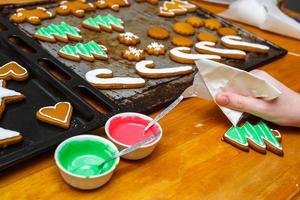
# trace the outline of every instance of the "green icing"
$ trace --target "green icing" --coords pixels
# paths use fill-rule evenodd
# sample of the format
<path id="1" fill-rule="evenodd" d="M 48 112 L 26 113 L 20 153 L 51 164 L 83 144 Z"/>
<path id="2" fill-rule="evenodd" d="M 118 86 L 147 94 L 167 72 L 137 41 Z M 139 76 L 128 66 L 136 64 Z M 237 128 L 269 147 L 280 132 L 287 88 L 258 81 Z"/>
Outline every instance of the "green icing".
<path id="1" fill-rule="evenodd" d="M 113 29 L 112 25 L 113 26 L 117 27 L 121 29 L 124 29 L 123 22 L 121 19 L 114 16 L 110 14 L 105 15 L 107 16 L 102 16 L 98 15 L 97 17 L 93 18 L 89 18 L 83 21 L 83 24 L 87 25 L 92 27 L 99 28 L 99 26 L 105 27 L 109 29 Z"/>
<path id="2" fill-rule="evenodd" d="M 80 38 L 81 38 L 80 31 L 79 29 L 64 22 L 60 22 L 62 23 L 58 25 L 52 24 L 47 27 L 42 27 L 37 30 L 35 34 L 36 35 L 40 35 L 40 36 L 52 39 L 54 39 L 54 36 L 60 37 L 61 38 L 68 39 L 68 35 L 73 37 Z"/>

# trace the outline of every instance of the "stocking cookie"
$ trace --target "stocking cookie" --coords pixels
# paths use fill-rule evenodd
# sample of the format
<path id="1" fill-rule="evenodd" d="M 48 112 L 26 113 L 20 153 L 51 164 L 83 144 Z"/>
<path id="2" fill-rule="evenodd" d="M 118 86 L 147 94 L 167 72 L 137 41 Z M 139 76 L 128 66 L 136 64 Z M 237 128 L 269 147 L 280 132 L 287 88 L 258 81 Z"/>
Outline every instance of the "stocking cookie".
<path id="1" fill-rule="evenodd" d="M 134 47 L 129 47 L 129 48 L 124 50 L 122 53 L 122 57 L 130 61 L 139 61 L 144 59 L 145 57 L 144 51 L 140 49 L 138 49 Z"/>
<path id="2" fill-rule="evenodd" d="M 10 21 L 17 23 L 21 23 L 26 22 L 30 23 L 34 25 L 37 25 L 41 23 L 41 20 L 49 19 L 54 17 L 56 15 L 42 7 L 37 7 L 37 8 L 29 10 L 22 8 L 16 10 L 16 11 L 17 12 L 10 16 Z"/>
<path id="3" fill-rule="evenodd" d="M 195 30 L 193 26 L 185 22 L 178 22 L 173 25 L 173 30 L 177 33 L 181 34 L 182 35 L 193 35 L 195 32 Z"/>
<path id="4" fill-rule="evenodd" d="M 75 16 L 79 17 L 83 17 L 85 16 L 85 12 L 95 11 L 96 10 L 95 6 L 91 3 L 86 3 L 86 1 L 84 0 L 76 0 L 72 1 L 61 1 L 59 6 L 56 8 L 56 12 L 60 15 L 67 15 L 72 14 Z"/>
<path id="5" fill-rule="evenodd" d="M 108 14 L 105 16 L 98 15 L 97 17 L 93 18 L 92 17 L 87 19 L 82 22 L 82 27 L 95 31 L 99 31 L 103 30 L 107 32 L 111 32 L 114 30 L 118 32 L 124 32 L 124 29 L 123 22 L 121 19 L 114 16 L 110 14 Z"/>
<path id="6" fill-rule="evenodd" d="M 169 37 L 169 33 L 165 28 L 159 27 L 151 27 L 150 29 L 149 27 L 147 34 L 148 32 L 148 36 L 152 38 L 161 40 L 166 39 Z"/>
<path id="7" fill-rule="evenodd" d="M 173 45 L 178 46 L 190 47 L 193 46 L 194 43 L 193 40 L 187 37 L 179 36 L 175 36 L 173 37 L 172 37 L 171 41 Z"/>
<path id="8" fill-rule="evenodd" d="M 27 79 L 29 75 L 27 70 L 16 62 L 14 61 L 10 61 L 12 62 L 9 62 L 0 67 L 0 79 L 8 80 L 11 79 L 18 81 L 22 81 Z"/>
<path id="9" fill-rule="evenodd" d="M 200 59 L 208 59 L 217 60 L 221 59 L 221 57 L 217 55 L 198 54 L 193 54 L 191 53 L 191 49 L 188 47 L 176 47 L 172 49 L 171 49 L 169 54 L 171 59 L 176 62 L 181 63 L 195 64 L 194 63 L 194 62 Z"/>
<path id="10" fill-rule="evenodd" d="M 70 45 L 66 45 L 63 47 L 58 51 L 58 55 L 62 57 L 70 60 L 79 62 L 81 59 L 92 62 L 96 59 L 101 60 L 108 60 L 107 49 L 105 46 L 97 44 L 94 40 L 89 42 L 84 44 L 82 43 L 78 43 L 74 46 Z"/>
<path id="11" fill-rule="evenodd" d="M 48 42 L 57 42 L 55 41 L 66 42 L 66 44 L 69 40 L 78 41 L 83 41 L 82 37 L 80 34 L 80 30 L 76 27 L 72 26 L 67 23 L 63 22 L 60 22 L 62 23 L 58 25 L 54 24 L 51 24 L 47 27 L 42 27 L 37 30 L 34 35 L 34 37 L 38 38 L 40 40 Z"/>
<path id="12" fill-rule="evenodd" d="M 109 8 L 114 11 L 119 11 L 120 7 L 130 6 L 130 3 L 126 0 L 98 0 L 95 4 L 97 8 L 103 9 L 105 8 Z"/>
<path id="13" fill-rule="evenodd" d="M 221 39 L 222 44 L 227 47 L 230 48 L 238 49 L 253 52 L 266 53 L 268 52 L 270 48 L 268 46 L 256 43 L 253 43 L 242 41 L 242 38 L 238 36 L 232 36 L 228 35 L 230 36 L 223 36 Z"/>
<path id="14" fill-rule="evenodd" d="M 137 45 L 140 41 L 139 37 L 136 35 L 130 32 L 125 32 L 127 33 L 122 33 L 118 35 L 118 38 L 119 42 L 128 46 L 133 46 Z"/>
<path id="15" fill-rule="evenodd" d="M 164 45 L 162 44 L 160 44 L 156 42 L 153 42 L 148 45 L 147 46 L 145 49 L 146 52 L 150 55 L 156 55 L 154 56 L 164 55 L 166 51 L 166 49 Z"/>
<path id="16" fill-rule="evenodd" d="M 163 5 L 159 9 L 159 14 L 160 16 L 169 17 L 173 17 L 177 15 L 181 15 L 185 14 L 189 12 L 193 12 L 198 8 L 193 4 L 192 4 L 187 1 L 176 0 L 173 0 L 169 1 L 165 1 Z"/>
<path id="17" fill-rule="evenodd" d="M 72 105 L 68 102 L 60 102 L 52 106 L 47 106 L 40 109 L 39 110 L 36 114 L 37 119 L 43 122 L 66 129 L 69 129 L 71 119 L 72 115 L 73 109 Z"/>
<path id="18" fill-rule="evenodd" d="M 2 128 L 0 128 L 0 148 L 5 148 L 10 145 L 18 143 L 21 141 L 22 141 L 23 136 L 22 138 L 22 136 L 19 132 L 6 129 Z"/>
<path id="19" fill-rule="evenodd" d="M 137 88 L 144 87 L 145 84 L 145 80 L 141 78 L 125 77 L 113 77 L 113 74 L 111 70 L 107 69 L 96 69 L 90 71 L 86 73 L 85 77 L 88 82 L 92 85 L 97 88 L 104 89 L 118 89 L 133 88 Z"/>
<path id="20" fill-rule="evenodd" d="M 137 63 L 136 62 L 135 68 L 138 74 L 143 77 L 148 78 L 160 78 L 171 77 L 188 74 L 193 72 L 193 70 L 192 66 L 183 66 L 177 67 L 159 68 L 155 68 L 155 65 L 153 61 L 151 60 L 144 60 L 146 61 L 141 61 Z"/>
<path id="21" fill-rule="evenodd" d="M 6 82 L 4 80 L 0 80 L 0 117 L 1 117 L 5 109 L 5 107 L 6 103 L 10 103 L 20 101 L 25 99 L 26 97 L 20 93 L 13 90 L 9 89 L 6 88 Z"/>
<path id="22" fill-rule="evenodd" d="M 203 42 L 199 42 L 195 44 L 195 49 L 200 53 L 205 53 L 209 54 L 218 55 L 225 58 L 241 59 L 245 59 L 246 58 L 246 54 L 244 51 L 232 49 L 226 49 L 216 48 L 214 42 L 204 41 Z"/>

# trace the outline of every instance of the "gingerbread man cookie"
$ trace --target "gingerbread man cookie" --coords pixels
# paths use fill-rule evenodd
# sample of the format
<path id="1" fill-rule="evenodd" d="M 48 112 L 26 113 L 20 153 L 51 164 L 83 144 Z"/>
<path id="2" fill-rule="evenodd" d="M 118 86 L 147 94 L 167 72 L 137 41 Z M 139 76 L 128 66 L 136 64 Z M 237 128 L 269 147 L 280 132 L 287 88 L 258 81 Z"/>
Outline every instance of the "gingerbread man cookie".
<path id="1" fill-rule="evenodd" d="M 14 80 L 18 81 L 22 81 L 27 79 L 29 75 L 27 70 L 15 61 L 10 61 L 12 62 L 9 62 L 0 67 L 0 79 L 7 80 L 13 79 Z"/>
<path id="2" fill-rule="evenodd" d="M 166 1 L 162 4 L 164 5 L 159 8 L 159 14 L 160 16 L 169 17 L 173 17 L 177 15 L 181 15 L 185 14 L 189 12 L 193 12 L 196 11 L 197 7 L 193 4 L 192 4 L 187 1 L 176 0 L 172 0 L 170 1 Z"/>
<path id="3" fill-rule="evenodd" d="M 122 33 L 118 35 L 118 38 L 119 42 L 128 46 L 134 46 L 138 44 L 139 42 L 140 44 L 140 40 L 138 36 L 130 32 L 125 32 L 127 33 Z"/>
<path id="4" fill-rule="evenodd" d="M 91 3 L 86 3 L 86 1 L 84 0 L 76 0 L 72 1 L 61 1 L 59 6 L 56 8 L 56 12 L 60 15 L 67 15 L 72 14 L 75 16 L 79 17 L 83 17 L 85 16 L 85 12 L 95 11 L 96 10 L 95 6 Z"/>
<path id="5" fill-rule="evenodd" d="M 156 55 L 154 56 L 164 55 L 166 53 L 166 49 L 164 45 L 156 42 L 153 42 L 148 45 L 147 46 L 145 49 L 146 52 L 150 55 Z"/>
<path id="6" fill-rule="evenodd" d="M 37 7 L 37 8 L 29 10 L 22 8 L 16 10 L 16 11 L 17 12 L 10 16 L 10 21 L 17 23 L 21 23 L 26 22 L 36 25 L 40 24 L 42 20 L 49 19 L 55 17 L 55 14 L 42 7 Z"/>
<path id="7" fill-rule="evenodd" d="M 130 2 L 129 4 L 128 0 L 98 0 L 95 4 L 97 8 L 103 9 L 105 8 L 109 8 L 114 11 L 119 11 L 120 7 L 130 6 Z"/>
<path id="8" fill-rule="evenodd" d="M 18 143 L 21 141 L 22 141 L 23 136 L 22 138 L 22 136 L 19 132 L 6 129 L 2 128 L 0 128 L 0 148 L 5 148 L 10 145 Z"/>
<path id="9" fill-rule="evenodd" d="M 124 50 L 122 53 L 122 57 L 130 61 L 139 61 L 145 59 L 145 57 L 144 50 L 138 49 L 134 47 L 129 47 L 129 48 Z"/>
<path id="10" fill-rule="evenodd" d="M 95 31 L 99 31 L 103 30 L 107 32 L 111 32 L 114 30 L 118 32 L 124 32 L 124 28 L 123 23 L 124 23 L 121 19 L 114 16 L 110 14 L 108 14 L 105 16 L 98 15 L 97 17 L 93 18 L 92 17 L 87 19 L 86 19 L 81 23 L 82 27 Z"/>

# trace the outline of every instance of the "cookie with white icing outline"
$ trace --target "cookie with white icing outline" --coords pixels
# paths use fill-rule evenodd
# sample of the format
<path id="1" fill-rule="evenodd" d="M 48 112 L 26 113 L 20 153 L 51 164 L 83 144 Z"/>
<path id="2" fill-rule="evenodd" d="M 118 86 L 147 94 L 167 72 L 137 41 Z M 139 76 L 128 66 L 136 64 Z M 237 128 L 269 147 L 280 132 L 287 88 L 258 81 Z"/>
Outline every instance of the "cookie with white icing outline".
<path id="1" fill-rule="evenodd" d="M 182 15 L 187 13 L 196 11 L 197 7 L 193 4 L 192 4 L 187 1 L 176 0 L 172 0 L 170 1 L 164 1 L 163 5 L 159 8 L 159 14 L 160 16 L 169 17 L 173 17 L 177 15 Z"/>
<path id="2" fill-rule="evenodd" d="M 122 52 L 122 57 L 130 61 L 137 61 L 135 62 L 145 59 L 145 55 L 144 50 L 135 48 L 136 47 L 129 47 L 123 51 Z"/>
<path id="3" fill-rule="evenodd" d="M 145 49 L 146 52 L 150 55 L 156 55 L 154 56 L 164 55 L 166 52 L 166 47 L 162 44 L 155 42 L 151 42 Z"/>
<path id="4" fill-rule="evenodd" d="M 92 85 L 97 88 L 102 89 L 122 89 L 137 88 L 144 87 L 145 85 L 145 81 L 143 78 L 125 77 L 113 77 L 113 72 L 109 69 L 95 69 L 86 73 L 85 76 L 86 80 Z"/>
<path id="5" fill-rule="evenodd" d="M 84 20 L 81 24 L 82 27 L 95 31 L 101 31 L 112 32 L 113 30 L 119 32 L 124 32 L 123 20 L 114 16 L 110 14 L 105 15 L 107 16 L 103 16 L 99 15 L 96 17 L 95 18 L 91 17 Z"/>
<path id="6" fill-rule="evenodd" d="M 38 8 L 27 10 L 29 9 L 21 8 L 17 9 L 15 13 L 10 16 L 10 21 L 17 23 L 21 23 L 26 22 L 36 25 L 40 24 L 42 20 L 49 19 L 55 17 L 55 13 L 53 13 L 42 7 L 36 7 Z"/>
<path id="7" fill-rule="evenodd" d="M 118 38 L 119 42 L 128 46 L 134 46 L 138 44 L 139 42 L 140 44 L 140 40 L 138 36 L 130 32 L 127 32 L 119 34 L 117 40 Z"/>
<path id="8" fill-rule="evenodd" d="M 123 7 L 130 6 L 130 2 L 129 4 L 128 0 L 98 0 L 95 4 L 97 8 L 102 9 L 109 8 L 114 11 L 116 11 L 116 12 L 120 10 L 120 7 Z"/>
<path id="9" fill-rule="evenodd" d="M 0 79 L 8 80 L 12 79 L 18 81 L 23 81 L 27 79 L 29 75 L 29 74 L 26 68 L 25 68 L 16 62 L 14 61 L 10 61 L 12 62 L 9 62 L 0 67 Z"/>
<path id="10" fill-rule="evenodd" d="M 22 136 L 19 132 L 6 129 L 0 127 L 0 148 L 7 148 L 5 147 L 9 146 L 13 144 L 16 144 L 22 141 L 23 137 Z"/>
<path id="11" fill-rule="evenodd" d="M 95 6 L 91 3 L 88 3 L 84 0 L 75 0 L 73 1 L 61 1 L 59 5 L 56 9 L 57 14 L 62 15 L 67 15 L 72 14 L 77 17 L 84 17 L 86 12 L 94 11 L 96 10 Z"/>

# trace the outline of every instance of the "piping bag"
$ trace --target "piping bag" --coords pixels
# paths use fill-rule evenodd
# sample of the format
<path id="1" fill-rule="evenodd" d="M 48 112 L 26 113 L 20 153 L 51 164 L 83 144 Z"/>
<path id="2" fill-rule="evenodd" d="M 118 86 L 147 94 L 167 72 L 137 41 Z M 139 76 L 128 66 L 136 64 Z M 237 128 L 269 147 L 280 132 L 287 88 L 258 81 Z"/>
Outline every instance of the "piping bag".
<path id="1" fill-rule="evenodd" d="M 246 96 L 251 96 L 255 98 L 262 98 L 266 100 L 272 100 L 280 96 L 281 92 L 275 87 L 265 80 L 255 75 L 245 71 L 220 63 L 206 59 L 202 59 L 195 62 L 198 69 L 198 73 L 194 77 L 193 85 L 189 87 L 183 92 L 182 96 L 186 98 L 191 97 L 197 97 L 214 101 L 217 94 L 222 91 L 231 92 Z M 221 110 L 234 126 L 236 126 L 242 117 L 243 113 L 241 112 L 226 108 L 218 105 Z"/>

